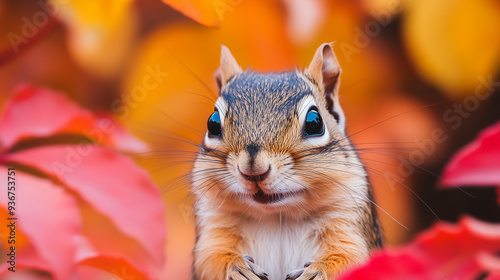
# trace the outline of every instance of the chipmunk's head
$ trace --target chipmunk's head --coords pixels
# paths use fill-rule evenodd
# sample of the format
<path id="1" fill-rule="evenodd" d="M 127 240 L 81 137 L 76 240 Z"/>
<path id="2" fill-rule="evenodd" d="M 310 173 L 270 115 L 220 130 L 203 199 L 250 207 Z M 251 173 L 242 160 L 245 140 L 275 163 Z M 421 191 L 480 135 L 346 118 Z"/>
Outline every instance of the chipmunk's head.
<path id="1" fill-rule="evenodd" d="M 341 70 L 332 48 L 329 44 L 323 44 L 316 52 L 309 66 L 304 72 L 260 73 L 242 71 L 228 49 L 222 46 L 221 65 L 215 75 L 220 93 L 213 113 L 208 117 L 207 132 L 193 171 L 193 192 L 208 197 L 218 207 L 228 207 L 233 210 L 258 215 L 275 212 L 297 213 L 318 210 L 325 206 L 332 207 L 336 202 L 340 205 L 344 199 L 352 200 L 350 191 L 345 184 L 363 186 L 365 179 L 364 169 L 345 134 L 345 117 L 339 103 L 338 94 Z"/>

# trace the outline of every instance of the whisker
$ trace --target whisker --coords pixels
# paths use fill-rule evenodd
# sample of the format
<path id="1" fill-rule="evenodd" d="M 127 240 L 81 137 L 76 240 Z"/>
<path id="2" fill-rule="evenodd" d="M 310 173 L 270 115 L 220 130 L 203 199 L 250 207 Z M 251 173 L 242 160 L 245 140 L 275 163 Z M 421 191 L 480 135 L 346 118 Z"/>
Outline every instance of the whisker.
<path id="1" fill-rule="evenodd" d="M 351 138 L 354 136 L 367 130 L 377 126 L 383 123 L 396 118 L 403 115 L 419 110 L 435 106 L 442 104 L 442 102 L 438 102 L 438 103 L 429 104 L 420 106 L 418 106 L 409 110 L 402 112 L 387 118 L 374 124 L 367 127 L 363 129 L 352 134 L 345 136 L 347 137 L 341 140 L 343 140 L 347 138 Z"/>
<path id="2" fill-rule="evenodd" d="M 197 75 L 180 59 L 165 45 L 164 45 L 167 50 L 176 60 L 182 64 L 197 81 L 209 92 L 211 93 L 214 98 L 218 98 L 217 97 L 210 87 Z"/>

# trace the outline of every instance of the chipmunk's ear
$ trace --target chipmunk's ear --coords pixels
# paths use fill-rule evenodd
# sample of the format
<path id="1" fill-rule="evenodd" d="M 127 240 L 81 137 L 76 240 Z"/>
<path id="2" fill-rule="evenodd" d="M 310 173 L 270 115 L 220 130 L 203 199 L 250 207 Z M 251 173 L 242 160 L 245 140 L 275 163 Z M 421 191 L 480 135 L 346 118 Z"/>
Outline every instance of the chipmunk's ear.
<path id="1" fill-rule="evenodd" d="M 310 64 L 306 70 L 306 74 L 317 83 L 320 87 L 323 86 L 325 96 L 329 112 L 332 114 L 337 121 L 341 130 L 344 131 L 345 125 L 345 118 L 342 109 L 339 104 L 338 93 L 340 85 L 340 79 L 341 69 L 338 61 L 330 44 L 324 42 L 317 50 Z"/>
<path id="2" fill-rule="evenodd" d="M 215 77 L 219 90 L 226 84 L 226 82 L 236 74 L 242 71 L 242 70 L 228 48 L 222 44 L 221 51 L 220 66 L 215 73 Z"/>

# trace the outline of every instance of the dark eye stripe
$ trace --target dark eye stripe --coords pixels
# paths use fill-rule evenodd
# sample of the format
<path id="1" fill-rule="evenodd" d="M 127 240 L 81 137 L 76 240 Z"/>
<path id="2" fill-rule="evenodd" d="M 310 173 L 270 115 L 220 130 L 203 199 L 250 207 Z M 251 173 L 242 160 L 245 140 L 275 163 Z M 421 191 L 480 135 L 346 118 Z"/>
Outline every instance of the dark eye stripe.
<path id="1" fill-rule="evenodd" d="M 207 122 L 208 136 L 211 137 L 221 137 L 222 135 L 222 130 L 221 126 L 220 115 L 218 111 L 216 110 L 209 118 Z"/>

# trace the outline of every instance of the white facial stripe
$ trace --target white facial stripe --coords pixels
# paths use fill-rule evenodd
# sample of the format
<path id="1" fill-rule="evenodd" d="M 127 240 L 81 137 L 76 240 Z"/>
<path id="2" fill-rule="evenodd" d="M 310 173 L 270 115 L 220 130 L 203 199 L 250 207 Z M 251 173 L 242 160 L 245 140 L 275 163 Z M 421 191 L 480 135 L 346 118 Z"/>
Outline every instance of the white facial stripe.
<path id="1" fill-rule="evenodd" d="M 206 133 L 205 138 L 204 143 L 206 147 L 215 149 L 216 148 L 220 145 L 221 141 L 220 138 L 213 137 L 209 137 L 207 132 L 207 135 Z"/>
<path id="2" fill-rule="evenodd" d="M 325 126 L 325 132 L 324 134 L 320 136 L 306 137 L 305 140 L 306 143 L 312 146 L 323 146 L 329 143 L 329 140 L 330 138 L 328 129 Z"/>
<path id="3" fill-rule="evenodd" d="M 227 111 L 227 104 L 225 100 L 221 97 L 219 97 L 215 103 L 215 108 L 218 110 L 221 122 L 222 127 L 224 124 L 225 115 Z"/>
<path id="4" fill-rule="evenodd" d="M 297 107 L 298 108 L 299 118 L 301 122 L 302 127 L 303 126 L 306 116 L 307 113 L 310 107 L 315 106 L 317 106 L 315 101 L 313 97 L 310 95 L 308 95 L 300 101 Z"/>
<path id="5" fill-rule="evenodd" d="M 314 106 L 318 107 L 313 97 L 312 96 L 308 96 L 304 98 L 303 98 L 298 105 L 299 120 L 300 120 L 301 125 L 301 129 L 303 129 L 307 114 L 310 108 Z M 306 143 L 312 146 L 321 146 L 326 145 L 329 141 L 330 137 L 328 129 L 327 129 L 325 125 L 324 131 L 325 130 L 324 134 L 320 136 L 305 137 L 305 141 Z"/>

